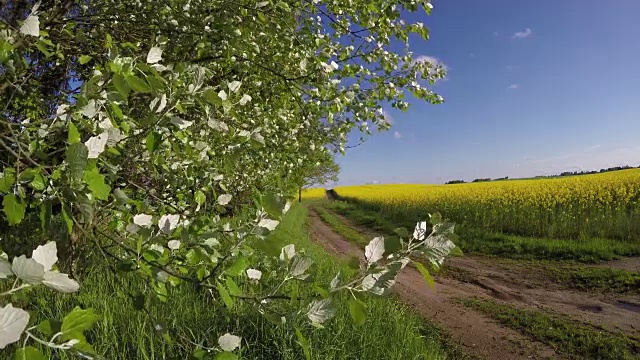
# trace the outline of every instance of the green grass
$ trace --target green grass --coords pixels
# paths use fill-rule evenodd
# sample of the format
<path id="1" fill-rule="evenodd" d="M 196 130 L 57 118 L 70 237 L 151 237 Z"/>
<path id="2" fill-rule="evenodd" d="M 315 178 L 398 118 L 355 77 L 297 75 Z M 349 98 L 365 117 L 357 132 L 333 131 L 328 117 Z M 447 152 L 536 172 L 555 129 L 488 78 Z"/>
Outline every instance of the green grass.
<path id="1" fill-rule="evenodd" d="M 205 346 L 215 346 L 220 335 L 230 332 L 243 337 L 242 359 L 303 359 L 304 355 L 295 336 L 286 325 L 272 323 L 247 304 L 237 301 L 233 311 L 214 305 L 206 291 L 198 291 L 188 284 L 172 289 L 168 302 L 147 301 L 148 313 L 136 310 L 132 299 L 128 294 L 147 292 L 134 273 L 113 274 L 102 258 L 96 257 L 87 262 L 89 267 L 81 281 L 81 291 L 72 295 L 59 294 L 40 287 L 22 296 L 11 299 L 14 305 L 33 310 L 31 325 L 49 318 L 60 319 L 76 305 L 94 308 L 101 316 L 101 320 L 87 333 L 87 337 L 97 351 L 109 359 L 187 359 L 196 347 L 191 343 L 203 341 Z M 441 344 L 443 333 L 437 328 L 426 323 L 418 316 L 389 297 L 367 299 L 368 318 L 363 328 L 356 326 L 350 318 L 347 305 L 348 297 L 345 293 L 337 298 L 337 316 L 326 324 L 326 329 L 316 329 L 303 321 L 298 324 L 309 341 L 313 359 L 458 359 L 462 356 L 453 349 Z M 314 259 L 316 276 L 319 282 L 327 285 L 341 267 L 340 263 L 311 241 L 306 231 L 307 209 L 303 206 L 294 206 L 275 232 L 265 241 L 281 245 L 293 243 Z M 9 359 L 15 347 L 0 350 L 0 359 Z M 71 358 L 62 353 L 49 354 L 58 359 Z M 170 333 L 155 330 L 158 324 L 165 329 L 172 329 Z"/>
<path id="2" fill-rule="evenodd" d="M 622 256 L 631 256 L 640 255 L 640 242 L 627 242 L 608 239 L 599 239 L 595 238 L 575 240 L 540 238 L 518 236 L 494 233 L 462 226 L 456 226 L 456 233 L 459 238 L 456 243 L 464 253 L 488 255 L 514 259 L 524 259 L 571 260 L 590 263 L 599 261 L 616 259 Z M 385 234 L 392 234 L 395 228 L 401 226 L 412 229 L 418 219 L 407 218 L 391 219 L 383 218 L 379 211 L 365 207 L 361 204 L 342 201 L 325 202 L 328 208 L 346 217 L 358 225 Z"/>
<path id="3" fill-rule="evenodd" d="M 463 305 L 476 310 L 492 318 L 505 325 L 518 330 L 536 340 L 550 345 L 558 352 L 563 354 L 572 359 L 592 359 L 623 360 L 640 358 L 640 343 L 621 334 L 611 333 L 587 324 L 572 320 L 567 317 L 534 310 L 516 308 L 495 302 L 495 301 L 476 298 L 457 299 Z"/>
<path id="4" fill-rule="evenodd" d="M 590 267 L 550 267 L 551 277 L 557 282 L 567 287 L 587 291 L 614 293 L 633 293 L 640 294 L 640 273 L 627 271 L 622 269 L 617 269 Z"/>
<path id="5" fill-rule="evenodd" d="M 567 317 L 536 310 L 522 309 L 509 306 L 490 300 L 475 298 L 457 299 L 463 305 L 476 310 L 496 320 L 502 324 L 517 330 L 536 340 L 552 346 L 555 350 L 574 359 L 602 359 L 617 360 L 640 359 L 640 343 L 621 334 L 611 333 L 593 326 L 576 321 Z"/>

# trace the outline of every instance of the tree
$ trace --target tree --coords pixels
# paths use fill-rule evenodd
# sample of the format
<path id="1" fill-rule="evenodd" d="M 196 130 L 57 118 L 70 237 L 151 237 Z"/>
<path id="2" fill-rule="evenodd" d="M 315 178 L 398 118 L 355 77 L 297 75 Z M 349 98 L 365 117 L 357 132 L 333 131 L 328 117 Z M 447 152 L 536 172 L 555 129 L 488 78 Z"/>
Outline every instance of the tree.
<path id="1" fill-rule="evenodd" d="M 446 74 L 441 66 L 427 61 L 415 61 L 408 47 L 409 38 L 429 38 L 423 22 L 404 20 L 402 14 L 422 10 L 429 14 L 432 7 L 428 0 L 366 1 L 336 0 L 329 3 L 302 1 L 153 0 L 129 2 L 117 0 L 4 0 L 0 15 L 0 195 L 2 199 L 2 221 L 12 226 L 38 218 L 41 224 L 28 224 L 46 230 L 54 217 L 52 208 L 59 207 L 69 238 L 43 234 L 69 251 L 70 264 L 77 264 L 82 254 L 97 253 L 112 262 L 112 271 L 135 271 L 149 289 L 145 301 L 166 301 L 167 287 L 188 283 L 213 295 L 212 301 L 233 311 L 233 301 L 246 301 L 267 314 L 278 299 L 298 298 L 302 305 L 287 312 L 293 325 L 300 316 L 317 323 L 328 320 L 332 312 L 330 298 L 320 299 L 312 286 L 302 287 L 299 294 L 286 294 L 282 284 L 307 279 L 310 261 L 292 248 L 275 249 L 283 255 L 277 260 L 253 248 L 276 226 L 287 209 L 291 186 L 297 186 L 297 169 L 307 176 L 326 151 L 345 152 L 349 132 L 358 129 L 369 135 L 371 127 L 388 128 L 382 109 L 383 102 L 406 111 L 408 94 L 437 105 L 444 100 L 429 87 Z M 411 241 L 394 253 L 397 260 L 378 265 L 385 243 L 375 238 L 367 249 L 367 264 L 350 278 L 338 278 L 331 284 L 314 284 L 332 294 L 343 291 L 384 294 L 414 252 L 433 246 L 437 251 L 426 251 L 432 263 L 439 264 L 454 245 L 436 232 L 425 235 L 426 223 L 419 223 Z M 0 281 L 13 276 L 10 294 L 31 286 L 44 285 L 64 291 L 77 289 L 75 281 L 61 273 L 46 272 L 57 252 L 51 245 L 28 258 L 15 254 L 0 261 Z M 55 348 L 85 354 L 90 348 L 83 336 L 71 342 L 52 344 Z M 8 305 L 3 310 L 19 317 L 26 327 L 29 315 Z M 23 336 L 24 327 L 12 325 L 10 344 Z M 240 295 L 229 281 L 236 281 L 252 295 Z M 196 334 L 191 343 L 202 344 L 206 334 Z M 267 270 L 270 278 L 260 280 L 259 269 Z M 16 247 L 27 242 L 14 238 Z"/>
<path id="2" fill-rule="evenodd" d="M 325 184 L 330 181 L 334 182 L 338 181 L 338 175 L 341 167 L 336 163 L 334 158 L 327 153 L 322 159 L 320 159 L 315 163 L 310 164 L 307 171 L 302 170 L 304 174 L 298 188 L 298 199 L 300 203 L 302 199 L 302 189 L 308 187 L 316 185 Z"/>

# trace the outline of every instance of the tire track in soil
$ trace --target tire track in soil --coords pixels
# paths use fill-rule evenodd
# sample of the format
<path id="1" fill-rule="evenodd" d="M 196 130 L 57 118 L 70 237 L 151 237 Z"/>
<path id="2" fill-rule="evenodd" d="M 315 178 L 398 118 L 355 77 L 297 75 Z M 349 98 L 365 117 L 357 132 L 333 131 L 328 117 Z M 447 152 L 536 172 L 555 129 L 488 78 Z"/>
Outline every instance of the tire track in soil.
<path id="1" fill-rule="evenodd" d="M 454 298 L 464 296 L 480 296 L 487 297 L 485 289 L 452 279 L 437 279 L 435 291 L 428 286 L 418 271 L 411 267 L 407 267 L 398 276 L 396 283 L 392 289 L 404 303 L 411 307 L 427 319 L 435 321 L 448 330 L 453 341 L 461 346 L 466 353 L 487 359 L 496 360 L 539 359 L 555 359 L 562 358 L 552 348 L 542 343 L 533 341 L 516 330 L 504 327 L 475 311 L 464 307 L 454 302 Z M 343 238 L 324 223 L 313 209 L 309 209 L 309 217 L 310 231 L 313 239 L 327 250 L 341 257 L 358 256 L 364 262 L 363 251 L 355 245 Z M 475 288 L 475 293 L 470 294 L 469 287 Z"/>

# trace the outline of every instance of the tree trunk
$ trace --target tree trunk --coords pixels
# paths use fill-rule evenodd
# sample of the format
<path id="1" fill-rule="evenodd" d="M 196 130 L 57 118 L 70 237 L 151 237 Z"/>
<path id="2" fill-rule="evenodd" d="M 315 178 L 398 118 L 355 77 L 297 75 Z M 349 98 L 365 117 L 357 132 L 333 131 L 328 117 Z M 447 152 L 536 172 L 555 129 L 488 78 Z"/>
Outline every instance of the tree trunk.
<path id="1" fill-rule="evenodd" d="M 299 202 L 301 202 L 302 198 L 302 187 L 299 187 Z"/>

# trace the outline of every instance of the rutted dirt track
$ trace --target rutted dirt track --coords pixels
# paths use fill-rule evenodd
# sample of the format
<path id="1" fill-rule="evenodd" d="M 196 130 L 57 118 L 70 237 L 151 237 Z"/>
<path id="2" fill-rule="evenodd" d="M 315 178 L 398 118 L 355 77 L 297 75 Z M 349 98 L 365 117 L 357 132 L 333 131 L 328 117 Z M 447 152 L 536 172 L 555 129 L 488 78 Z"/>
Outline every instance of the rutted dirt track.
<path id="1" fill-rule="evenodd" d="M 430 288 L 415 269 L 408 267 L 399 276 L 394 291 L 402 300 L 427 318 L 436 321 L 449 330 L 453 340 L 461 345 L 467 353 L 488 359 L 530 359 L 563 358 L 550 347 L 530 339 L 519 332 L 502 326 L 488 318 L 455 302 L 454 298 L 475 296 L 493 299 L 513 306 L 545 309 L 568 315 L 612 331 L 622 331 L 629 336 L 640 338 L 640 296 L 632 296 L 620 299 L 564 289 L 546 279 L 533 268 L 504 264 L 477 257 L 465 257 L 447 259 L 447 265 L 455 277 L 440 277 L 436 279 L 436 291 Z M 328 250 L 340 256 L 355 255 L 362 257 L 363 251 L 356 245 L 347 241 L 325 224 L 315 212 L 310 209 L 310 224 L 313 238 Z M 350 222 L 341 217 L 346 224 Z"/>

